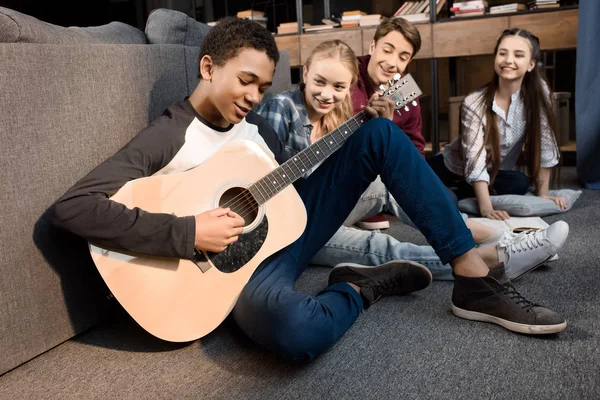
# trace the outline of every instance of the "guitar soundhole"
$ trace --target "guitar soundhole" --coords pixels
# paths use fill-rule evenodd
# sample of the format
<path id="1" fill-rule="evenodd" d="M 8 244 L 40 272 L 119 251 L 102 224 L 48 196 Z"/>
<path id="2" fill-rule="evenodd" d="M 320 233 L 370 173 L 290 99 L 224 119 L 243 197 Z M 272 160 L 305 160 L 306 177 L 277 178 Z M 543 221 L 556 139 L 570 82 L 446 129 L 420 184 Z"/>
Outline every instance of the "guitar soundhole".
<path id="1" fill-rule="evenodd" d="M 264 243 L 268 232 L 268 220 L 265 214 L 259 223 L 258 223 L 248 231 L 238 236 L 238 241 L 230 245 L 224 250 L 218 253 L 207 252 L 208 257 L 218 270 L 225 273 L 231 273 L 237 271 L 249 262 L 258 252 Z M 244 218 L 245 226 L 253 224 L 259 215 L 259 205 L 251 194 L 247 189 L 239 187 L 234 187 L 225 191 L 219 200 L 219 206 L 229 208 Z M 203 262 L 206 260 L 194 260 Z"/>
<path id="2" fill-rule="evenodd" d="M 259 205 L 258 204 L 252 195 L 246 188 L 238 187 L 233 187 L 224 192 L 219 200 L 219 207 L 229 208 L 243 218 L 245 223 L 244 226 L 247 226 L 254 222 L 257 217 L 259 209 Z"/>

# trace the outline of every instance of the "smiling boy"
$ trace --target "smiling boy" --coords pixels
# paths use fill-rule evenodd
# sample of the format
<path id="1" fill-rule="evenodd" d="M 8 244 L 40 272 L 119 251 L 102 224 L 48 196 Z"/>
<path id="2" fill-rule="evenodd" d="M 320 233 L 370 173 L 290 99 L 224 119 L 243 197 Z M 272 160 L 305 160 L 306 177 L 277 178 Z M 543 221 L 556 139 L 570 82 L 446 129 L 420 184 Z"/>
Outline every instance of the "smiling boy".
<path id="1" fill-rule="evenodd" d="M 411 23 L 401 18 L 385 19 L 377 28 L 373 39 L 370 44 L 368 55 L 357 57 L 359 62 L 359 71 L 358 80 L 352 91 L 352 99 L 354 111 L 358 113 L 364 106 L 371 106 L 372 113 L 391 120 L 409 137 L 420 153 L 424 156 L 425 141 L 422 132 L 422 121 L 420 105 L 417 98 L 415 105 L 409 107 L 408 111 L 404 110 L 394 111 L 393 103 L 388 99 L 384 98 L 378 99 L 375 93 L 382 84 L 386 85 L 397 74 L 403 75 L 409 63 L 421 48 L 421 38 L 418 29 Z M 388 220 L 381 214 L 377 214 L 358 222 L 358 226 L 364 229 L 386 229 L 390 226 Z"/>
<path id="2" fill-rule="evenodd" d="M 296 188 L 307 212 L 307 225 L 300 238 L 262 263 L 242 291 L 233 310 L 233 319 L 252 340 L 272 352 L 291 359 L 313 358 L 330 348 L 348 329 L 363 311 L 384 296 L 409 293 L 427 286 L 432 278 L 424 267 L 411 262 L 367 268 L 339 267 L 330 272 L 328 287 L 316 296 L 297 291 L 294 284 L 313 257 L 342 224 L 370 182 L 380 175 L 402 207 L 424 234 L 443 262 L 450 262 L 456 275 L 454 294 L 463 307 L 485 314 L 493 321 L 514 330 L 522 326 L 546 333 L 562 331 L 567 324 L 560 315 L 526 301 L 505 278 L 503 266 L 490 270 L 475 251 L 472 236 L 455 207 L 446 197 L 444 188 L 414 146 L 389 120 L 377 118 L 367 122 L 345 141 L 344 145 Z M 201 164 L 227 142 L 239 139 L 253 139 L 281 163 L 288 158 L 273 129 L 250 110 L 259 103 L 271 82 L 278 55 L 274 40 L 268 31 L 248 19 L 226 18 L 206 35 L 200 55 L 200 82 L 190 97 L 174 105 L 123 148 L 74 185 L 56 204 L 53 217 L 56 224 L 104 247 L 157 256 L 192 259 L 195 249 L 218 252 L 237 240 L 245 221 L 229 209 L 214 209 L 192 216 L 151 213 L 135 208 L 131 210 L 109 198 L 127 182 L 141 177 L 186 171 Z"/>

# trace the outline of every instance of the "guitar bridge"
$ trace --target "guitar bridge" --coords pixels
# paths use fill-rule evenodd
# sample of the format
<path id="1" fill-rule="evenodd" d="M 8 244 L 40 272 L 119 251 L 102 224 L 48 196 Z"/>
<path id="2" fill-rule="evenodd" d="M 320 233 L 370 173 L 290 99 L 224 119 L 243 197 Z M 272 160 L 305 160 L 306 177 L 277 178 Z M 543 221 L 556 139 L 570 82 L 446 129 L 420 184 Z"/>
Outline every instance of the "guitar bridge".
<path id="1" fill-rule="evenodd" d="M 211 265 L 206 257 L 203 252 L 197 249 L 194 249 L 193 256 L 191 261 L 194 262 L 203 273 L 207 272 L 212 266 Z"/>

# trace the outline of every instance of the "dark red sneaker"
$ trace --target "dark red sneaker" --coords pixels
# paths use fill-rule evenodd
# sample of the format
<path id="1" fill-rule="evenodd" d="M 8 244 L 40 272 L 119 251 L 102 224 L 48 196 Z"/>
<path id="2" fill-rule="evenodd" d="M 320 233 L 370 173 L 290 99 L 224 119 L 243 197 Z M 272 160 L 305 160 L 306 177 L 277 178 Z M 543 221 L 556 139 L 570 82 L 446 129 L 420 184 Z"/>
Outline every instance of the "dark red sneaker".
<path id="1" fill-rule="evenodd" d="M 385 216 L 381 213 L 364 219 L 355 224 L 362 229 L 369 230 L 381 230 L 390 228 L 389 222 Z"/>

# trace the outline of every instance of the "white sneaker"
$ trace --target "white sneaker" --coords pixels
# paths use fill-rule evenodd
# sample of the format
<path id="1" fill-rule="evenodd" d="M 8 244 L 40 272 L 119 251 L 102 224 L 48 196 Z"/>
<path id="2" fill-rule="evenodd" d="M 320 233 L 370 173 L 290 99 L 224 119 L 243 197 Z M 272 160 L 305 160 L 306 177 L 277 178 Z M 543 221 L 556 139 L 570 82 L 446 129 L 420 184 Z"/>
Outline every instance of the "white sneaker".
<path id="1" fill-rule="evenodd" d="M 553 258 L 566 241 L 569 231 L 569 227 L 567 223 L 563 221 L 559 221 L 554 223 L 547 228 L 542 230 L 523 232 L 508 239 L 500 241 L 498 244 L 499 262 L 504 262 L 506 274 L 510 280 L 515 280 L 524 274 L 532 270 Z"/>

